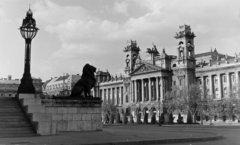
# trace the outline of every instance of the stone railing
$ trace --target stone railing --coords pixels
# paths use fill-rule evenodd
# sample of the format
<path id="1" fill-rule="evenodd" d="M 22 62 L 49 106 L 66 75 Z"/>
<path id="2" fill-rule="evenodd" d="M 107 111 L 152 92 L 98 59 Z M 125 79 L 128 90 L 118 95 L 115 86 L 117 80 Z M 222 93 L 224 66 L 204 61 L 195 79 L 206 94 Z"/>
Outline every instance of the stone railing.
<path id="1" fill-rule="evenodd" d="M 50 99 L 45 99 L 35 98 L 34 94 L 18 94 L 18 98 L 21 104 L 34 127 L 37 133 L 41 135 L 52 135 L 57 134 L 58 131 L 102 131 L 101 105 L 102 101 L 100 98 L 95 98 L 87 99 L 89 98 L 77 99 L 62 98 Z"/>

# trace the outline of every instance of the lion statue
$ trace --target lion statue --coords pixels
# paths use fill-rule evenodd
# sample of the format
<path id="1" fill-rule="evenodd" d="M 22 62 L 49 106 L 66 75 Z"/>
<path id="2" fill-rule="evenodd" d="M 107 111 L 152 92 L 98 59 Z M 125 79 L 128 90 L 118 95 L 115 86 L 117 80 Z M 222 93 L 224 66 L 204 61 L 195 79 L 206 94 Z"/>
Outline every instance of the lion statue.
<path id="1" fill-rule="evenodd" d="M 91 90 L 94 86 L 96 81 L 94 74 L 96 72 L 96 68 L 94 66 L 87 64 L 83 67 L 83 72 L 81 78 L 74 86 L 71 91 L 71 97 L 80 97 L 83 92 L 84 92 L 84 96 L 87 97 L 93 97 L 90 94 Z"/>

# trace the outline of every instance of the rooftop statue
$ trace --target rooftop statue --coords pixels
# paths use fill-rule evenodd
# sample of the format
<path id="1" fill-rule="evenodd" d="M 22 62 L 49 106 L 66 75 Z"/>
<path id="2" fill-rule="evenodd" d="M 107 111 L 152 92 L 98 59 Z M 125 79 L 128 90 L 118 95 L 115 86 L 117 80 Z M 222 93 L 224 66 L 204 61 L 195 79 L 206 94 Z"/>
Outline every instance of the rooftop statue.
<path id="1" fill-rule="evenodd" d="M 147 53 L 152 54 L 159 55 L 159 53 L 156 47 L 157 46 L 153 44 L 153 48 L 151 49 L 152 48 L 147 48 Z"/>
<path id="2" fill-rule="evenodd" d="M 225 54 L 225 60 L 228 60 L 228 56 L 229 55 Z"/>
<path id="3" fill-rule="evenodd" d="M 27 12 L 25 19 L 23 19 L 22 26 L 29 27 L 36 27 L 36 22 L 34 18 L 32 18 L 33 13 L 32 12 L 29 8 L 29 10 Z"/>
<path id="4" fill-rule="evenodd" d="M 96 81 L 94 74 L 96 72 L 96 68 L 94 66 L 87 64 L 83 67 L 83 71 L 81 79 L 76 83 L 71 91 L 71 97 L 83 97 L 81 96 L 84 91 L 84 96 L 87 97 L 93 97 L 90 94 L 91 90 L 94 86 Z"/>

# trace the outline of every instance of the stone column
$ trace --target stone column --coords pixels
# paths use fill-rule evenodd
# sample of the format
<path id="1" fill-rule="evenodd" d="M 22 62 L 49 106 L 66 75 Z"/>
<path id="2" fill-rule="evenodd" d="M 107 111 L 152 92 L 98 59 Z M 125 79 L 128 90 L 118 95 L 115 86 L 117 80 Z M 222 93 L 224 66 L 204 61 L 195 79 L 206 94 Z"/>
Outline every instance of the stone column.
<path id="1" fill-rule="evenodd" d="M 135 102 L 137 102 L 137 80 L 135 80 L 134 83 L 134 92 Z"/>
<path id="2" fill-rule="evenodd" d="M 119 90 L 119 103 L 121 106 L 122 102 L 122 87 L 120 85 Z"/>
<path id="3" fill-rule="evenodd" d="M 164 93 L 163 91 L 164 89 L 163 88 L 164 86 L 163 81 L 163 77 L 160 77 L 160 86 L 161 84 L 160 88 L 160 92 L 161 90 L 160 95 L 160 102 L 162 102 Z"/>
<path id="4" fill-rule="evenodd" d="M 152 97 L 151 94 L 152 94 L 151 90 L 152 92 L 151 85 L 151 78 L 148 78 L 148 92 L 149 90 L 148 95 L 149 95 L 148 98 L 149 103 L 150 102 Z"/>
<path id="5" fill-rule="evenodd" d="M 113 99 L 112 101 L 112 88 L 109 88 L 109 95 L 108 93 L 109 97 L 108 95 L 109 99 L 109 103 L 112 103 Z"/>
<path id="6" fill-rule="evenodd" d="M 236 80 L 236 82 L 235 83 L 237 88 L 239 81 L 239 75 L 237 70 L 235 73 L 236 78 L 235 76 Z"/>
<path id="7" fill-rule="evenodd" d="M 236 83 L 235 84 L 236 84 L 235 90 L 238 91 L 239 88 L 239 85 L 240 85 L 239 83 L 239 74 L 238 71 L 235 72 L 236 75 Z M 238 92 L 237 95 L 239 95 Z M 238 97 L 239 97 L 239 96 Z"/>
<path id="8" fill-rule="evenodd" d="M 141 82 L 142 83 L 141 85 L 142 91 L 141 89 L 142 97 L 142 102 L 144 102 L 144 79 L 142 79 Z"/>
<path id="9" fill-rule="evenodd" d="M 209 95 L 213 95 L 213 90 L 212 79 L 212 75 L 210 75 L 208 76 L 209 82 Z"/>
<path id="10" fill-rule="evenodd" d="M 134 97 L 133 99 L 134 95 L 133 91 L 134 89 L 134 85 L 133 87 L 134 83 L 134 80 L 132 80 L 131 83 L 131 94 L 130 92 L 131 96 L 130 99 L 131 97 L 130 102 L 134 102 Z"/>
<path id="11" fill-rule="evenodd" d="M 227 93 L 230 94 L 231 88 L 231 80 L 229 72 L 227 72 L 226 74 L 225 72 L 227 84 Z"/>
<path id="12" fill-rule="evenodd" d="M 96 92 L 95 94 L 96 88 L 96 86 L 94 86 L 93 89 L 93 95 L 92 93 L 93 97 L 97 97 L 95 96 Z"/>
<path id="13" fill-rule="evenodd" d="M 159 98 L 159 81 L 157 76 L 156 78 L 156 83 L 155 81 L 156 89 L 156 100 L 155 101 L 161 100 Z"/>
<path id="14" fill-rule="evenodd" d="M 115 87 L 114 90 L 114 99 L 115 105 L 118 105 L 117 100 L 117 87 Z"/>
<path id="15" fill-rule="evenodd" d="M 202 83 L 202 85 L 203 93 L 206 93 L 206 89 L 204 76 L 201 77 Z M 202 94 L 204 95 L 202 96 L 206 96 L 206 94 Z"/>
<path id="16" fill-rule="evenodd" d="M 111 99 L 110 103 L 114 104 L 113 95 L 113 88 L 111 86 L 110 91 L 110 101 Z"/>
<path id="17" fill-rule="evenodd" d="M 222 97 L 222 88 L 221 85 L 222 87 L 221 82 L 221 76 L 222 75 L 218 74 L 218 86 L 219 98 L 217 99 L 221 99 Z"/>
<path id="18" fill-rule="evenodd" d="M 108 93 L 108 88 L 106 88 L 106 100 L 105 100 L 107 104 L 109 100 L 108 99 L 108 95 L 109 91 Z"/>

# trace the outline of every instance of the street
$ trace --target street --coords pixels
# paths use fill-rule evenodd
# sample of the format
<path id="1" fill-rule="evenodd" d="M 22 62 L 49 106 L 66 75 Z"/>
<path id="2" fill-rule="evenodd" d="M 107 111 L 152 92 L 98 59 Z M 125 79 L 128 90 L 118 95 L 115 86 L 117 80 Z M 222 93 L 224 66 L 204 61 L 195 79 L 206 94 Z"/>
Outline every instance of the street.
<path id="1" fill-rule="evenodd" d="M 195 126 L 189 127 L 190 126 L 184 128 L 192 132 L 196 131 L 197 132 L 207 132 L 218 133 L 222 135 L 223 135 L 223 139 L 211 141 L 200 142 L 196 142 L 180 143 L 162 144 L 161 145 L 196 145 L 240 145 L 240 126 Z M 176 126 L 172 127 L 168 127 L 171 128 L 179 128 Z M 181 128 L 183 127 L 178 127 Z"/>

